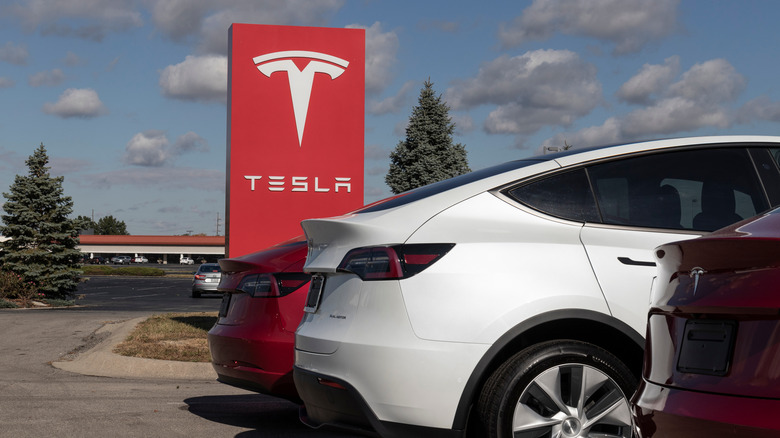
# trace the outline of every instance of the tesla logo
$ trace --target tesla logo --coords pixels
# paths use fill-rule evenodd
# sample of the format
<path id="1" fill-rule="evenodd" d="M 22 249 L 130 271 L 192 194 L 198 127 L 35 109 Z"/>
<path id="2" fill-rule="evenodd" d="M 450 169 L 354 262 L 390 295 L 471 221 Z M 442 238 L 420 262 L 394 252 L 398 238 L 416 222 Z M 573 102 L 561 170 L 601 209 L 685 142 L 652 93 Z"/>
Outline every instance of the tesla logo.
<path id="1" fill-rule="evenodd" d="M 276 72 L 287 72 L 300 148 L 301 145 L 315 73 L 325 73 L 333 80 L 340 76 L 348 66 L 350 62 L 331 55 L 308 51 L 281 51 L 254 57 L 253 60 L 260 72 L 269 77 Z M 301 71 L 291 58 L 302 58 L 311 60 Z"/>
<path id="2" fill-rule="evenodd" d="M 700 276 L 705 275 L 706 271 L 700 267 L 694 267 L 690 272 L 689 276 L 693 278 L 694 278 L 694 288 L 693 295 L 695 296 L 698 287 Z"/>

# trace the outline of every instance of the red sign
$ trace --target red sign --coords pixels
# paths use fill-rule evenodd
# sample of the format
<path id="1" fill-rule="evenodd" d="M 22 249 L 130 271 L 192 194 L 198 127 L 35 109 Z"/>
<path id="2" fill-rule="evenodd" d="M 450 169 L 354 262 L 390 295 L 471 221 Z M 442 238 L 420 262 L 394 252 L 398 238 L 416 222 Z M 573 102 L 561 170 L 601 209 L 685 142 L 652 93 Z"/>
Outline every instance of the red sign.
<path id="1" fill-rule="evenodd" d="M 303 219 L 344 214 L 363 205 L 364 137 L 365 32 L 361 29 L 348 29 L 234 24 L 230 27 L 226 224 L 226 251 L 229 258 L 260 250 L 303 233 L 299 223 Z"/>

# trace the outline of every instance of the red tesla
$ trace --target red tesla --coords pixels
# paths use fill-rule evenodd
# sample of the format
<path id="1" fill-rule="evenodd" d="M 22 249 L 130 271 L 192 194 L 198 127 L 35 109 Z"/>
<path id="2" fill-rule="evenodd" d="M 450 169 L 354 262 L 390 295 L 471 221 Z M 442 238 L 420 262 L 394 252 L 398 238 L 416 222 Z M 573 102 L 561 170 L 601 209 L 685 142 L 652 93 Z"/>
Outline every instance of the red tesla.
<path id="1" fill-rule="evenodd" d="M 299 402 L 292 376 L 294 357 L 294 335 L 302 317 L 310 276 L 302 271 L 307 252 L 306 242 L 302 237 L 246 256 L 219 260 L 223 274 L 217 290 L 224 293 L 217 323 L 207 334 L 213 366 L 218 375 L 218 381 L 230 385 Z"/>
<path id="2" fill-rule="evenodd" d="M 656 249 L 657 273 L 648 321 L 643 379 L 633 399 L 634 420 L 642 438 L 667 438 L 705 436 L 709 438 L 744 437 L 759 438 L 780 437 L 780 208 L 766 214 L 741 222 L 700 238 L 661 246 Z"/>

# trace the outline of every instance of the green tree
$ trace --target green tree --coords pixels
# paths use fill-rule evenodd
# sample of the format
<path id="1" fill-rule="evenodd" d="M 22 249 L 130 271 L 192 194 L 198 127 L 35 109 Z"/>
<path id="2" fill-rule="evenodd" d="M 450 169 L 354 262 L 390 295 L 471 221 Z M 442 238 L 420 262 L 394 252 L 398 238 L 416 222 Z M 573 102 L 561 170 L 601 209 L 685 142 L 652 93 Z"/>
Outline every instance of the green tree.
<path id="1" fill-rule="evenodd" d="M 78 232 L 77 223 L 68 217 L 72 213 L 73 203 L 69 196 L 65 196 L 62 185 L 64 177 L 51 177 L 49 173 L 48 158 L 45 147 L 42 143 L 27 160 L 28 174 L 24 176 L 17 175 L 8 193 L 2 193 L 6 200 L 3 206 L 2 220 L 4 225 L 0 227 L 0 234 L 9 239 L 2 243 L 3 254 L 0 258 L 3 270 L 18 274 L 26 281 L 31 282 L 49 298 L 63 298 L 73 293 L 76 289 L 80 273 L 79 269 Z"/>
<path id="2" fill-rule="evenodd" d="M 453 144 L 452 136 L 455 126 L 449 114 L 449 108 L 440 95 L 436 95 L 431 81 L 427 80 L 421 90 L 417 106 L 413 108 L 406 131 L 406 138 L 398 144 L 390 156 L 390 167 L 385 179 L 392 192 L 396 194 L 435 182 L 470 172 L 465 148 L 461 143 Z"/>
<path id="3" fill-rule="evenodd" d="M 85 230 L 92 230 L 94 234 L 97 227 L 97 225 L 90 217 L 79 215 L 75 220 L 78 229 L 82 231 Z"/>
<path id="4" fill-rule="evenodd" d="M 98 221 L 95 228 L 95 234 L 100 235 L 129 235 L 125 222 L 119 220 L 115 218 L 111 215 L 100 218 Z"/>

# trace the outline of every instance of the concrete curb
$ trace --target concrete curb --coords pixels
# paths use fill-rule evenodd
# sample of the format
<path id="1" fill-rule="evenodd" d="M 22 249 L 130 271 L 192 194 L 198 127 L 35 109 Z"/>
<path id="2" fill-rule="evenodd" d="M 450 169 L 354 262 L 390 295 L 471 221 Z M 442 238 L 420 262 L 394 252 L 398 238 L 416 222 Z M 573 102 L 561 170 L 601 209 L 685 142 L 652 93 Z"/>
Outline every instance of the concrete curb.
<path id="1" fill-rule="evenodd" d="M 113 348 L 125 339 L 140 322 L 144 321 L 148 317 L 140 317 L 126 321 L 106 324 L 95 332 L 96 337 L 107 336 L 104 340 L 94 347 L 77 355 L 74 360 L 63 360 L 51 363 L 54 367 L 67 371 L 87 375 L 120 378 L 193 380 L 202 380 L 211 381 L 216 380 L 217 375 L 210 363 L 199 363 L 127 357 L 112 353 Z"/>

